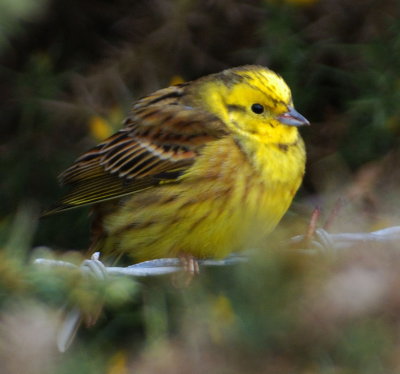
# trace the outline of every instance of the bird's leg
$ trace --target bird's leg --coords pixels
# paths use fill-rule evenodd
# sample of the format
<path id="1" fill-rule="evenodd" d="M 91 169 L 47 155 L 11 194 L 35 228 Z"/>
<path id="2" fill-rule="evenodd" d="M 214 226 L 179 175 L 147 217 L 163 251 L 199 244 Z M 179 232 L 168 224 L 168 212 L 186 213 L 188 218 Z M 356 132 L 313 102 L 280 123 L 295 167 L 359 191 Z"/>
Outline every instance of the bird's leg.
<path id="1" fill-rule="evenodd" d="M 180 288 L 184 288 L 189 286 L 195 276 L 199 275 L 200 271 L 199 266 L 197 259 L 193 256 L 188 254 L 182 254 L 178 255 L 179 260 L 180 259 L 183 271 L 179 273 L 174 274 L 172 278 L 172 283 L 175 287 Z"/>
<path id="2" fill-rule="evenodd" d="M 198 261 L 194 256 L 186 254 L 180 254 L 179 258 L 182 264 L 184 272 L 188 274 L 191 274 L 192 277 L 198 275 L 200 272 L 199 265 Z"/>

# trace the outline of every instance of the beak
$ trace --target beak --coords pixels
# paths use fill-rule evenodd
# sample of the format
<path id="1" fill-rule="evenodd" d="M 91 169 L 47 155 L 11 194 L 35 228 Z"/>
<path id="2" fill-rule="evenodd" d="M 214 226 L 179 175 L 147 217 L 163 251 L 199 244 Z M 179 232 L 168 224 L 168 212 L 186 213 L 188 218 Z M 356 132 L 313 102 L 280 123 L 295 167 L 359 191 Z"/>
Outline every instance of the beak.
<path id="1" fill-rule="evenodd" d="M 296 111 L 293 107 L 289 107 L 287 112 L 286 112 L 282 114 L 277 117 L 277 120 L 283 124 L 291 126 L 297 126 L 310 125 L 310 123 L 306 118 Z"/>

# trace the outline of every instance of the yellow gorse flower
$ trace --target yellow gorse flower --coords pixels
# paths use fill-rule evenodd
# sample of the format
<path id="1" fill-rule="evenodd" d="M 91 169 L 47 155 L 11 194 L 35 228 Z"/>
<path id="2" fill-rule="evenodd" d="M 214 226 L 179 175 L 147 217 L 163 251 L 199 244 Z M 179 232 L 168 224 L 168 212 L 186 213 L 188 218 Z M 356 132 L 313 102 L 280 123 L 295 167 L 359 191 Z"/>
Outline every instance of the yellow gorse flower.
<path id="1" fill-rule="evenodd" d="M 127 361 L 126 355 L 124 352 L 120 351 L 118 352 L 112 356 L 111 361 L 107 370 L 107 374 L 128 374 Z"/>
<path id="2" fill-rule="evenodd" d="M 282 78 L 272 71 L 262 66 L 244 66 L 227 70 L 175 86 L 159 90 L 135 102 L 123 128 L 80 157 L 61 176 L 62 183 L 72 188 L 51 213 L 86 205 L 93 205 L 94 220 L 92 249 L 108 253 L 125 253 L 138 260 L 175 256 L 212 257 L 223 257 L 231 252 L 250 247 L 264 238 L 278 223 L 288 208 L 302 180 L 305 166 L 305 148 L 297 128 L 309 122 L 294 109 L 290 90 Z"/>
<path id="3" fill-rule="evenodd" d="M 173 75 L 170 81 L 170 85 L 177 85 L 183 83 L 184 83 L 184 78 L 183 80 L 182 76 L 178 75 L 174 75 L 174 77 Z"/>
<path id="4" fill-rule="evenodd" d="M 89 128 L 91 136 L 96 140 L 99 141 L 103 140 L 111 135 L 113 131 L 111 127 L 107 121 L 103 118 L 97 115 L 95 115 L 89 118 Z"/>
<path id="5" fill-rule="evenodd" d="M 210 311 L 209 324 L 209 331 L 212 338 L 216 343 L 223 343 L 225 334 L 230 331 L 234 329 L 236 320 L 236 316 L 231 303 L 229 299 L 224 295 L 218 295 L 213 301 L 211 305 Z"/>
<path id="6" fill-rule="evenodd" d="M 94 115 L 90 117 L 88 122 L 90 135 L 97 141 L 101 141 L 105 139 L 111 135 L 115 130 L 115 125 L 120 123 L 123 118 L 122 111 L 119 106 L 113 106 L 108 110 L 107 116 L 103 117 L 99 115 Z"/>

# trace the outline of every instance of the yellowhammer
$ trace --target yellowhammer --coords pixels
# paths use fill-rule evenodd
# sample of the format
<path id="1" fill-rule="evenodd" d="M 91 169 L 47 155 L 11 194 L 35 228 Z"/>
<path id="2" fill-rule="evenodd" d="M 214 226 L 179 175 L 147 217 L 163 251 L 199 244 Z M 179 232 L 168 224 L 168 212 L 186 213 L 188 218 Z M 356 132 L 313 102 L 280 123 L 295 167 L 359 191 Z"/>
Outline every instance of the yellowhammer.
<path id="1" fill-rule="evenodd" d="M 145 260 L 163 257 L 192 256 L 196 258 L 223 257 L 232 252 L 251 247 L 273 230 L 287 210 L 302 180 L 305 166 L 305 147 L 296 127 L 310 123 L 293 108 L 291 93 L 283 79 L 271 70 L 260 66 L 244 66 L 226 70 L 189 82 L 159 90 L 136 101 L 121 130 L 81 156 L 60 177 L 63 184 L 72 189 L 49 214 L 89 204 L 93 204 L 93 242 L 91 249 L 107 254 L 128 254 L 136 260 Z"/>

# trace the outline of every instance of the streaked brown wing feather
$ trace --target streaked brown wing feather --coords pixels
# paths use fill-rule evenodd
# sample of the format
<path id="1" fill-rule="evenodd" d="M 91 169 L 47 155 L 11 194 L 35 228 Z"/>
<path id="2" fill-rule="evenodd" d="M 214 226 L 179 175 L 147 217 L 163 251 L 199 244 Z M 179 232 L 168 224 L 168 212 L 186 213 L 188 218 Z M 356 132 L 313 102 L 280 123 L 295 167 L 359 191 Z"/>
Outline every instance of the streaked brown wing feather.
<path id="1" fill-rule="evenodd" d="M 174 182 L 181 173 L 194 162 L 201 148 L 208 142 L 226 135 L 226 129 L 222 122 L 214 116 L 205 111 L 181 104 L 181 100 L 185 93 L 185 84 L 158 91 L 139 100 L 134 106 L 130 115 L 125 122 L 125 127 L 77 159 L 74 164 L 60 175 L 61 184 L 70 186 L 70 191 L 61 200 L 59 206 L 48 212 L 48 214 L 80 206 L 116 198 L 158 185 L 167 181 Z"/>

